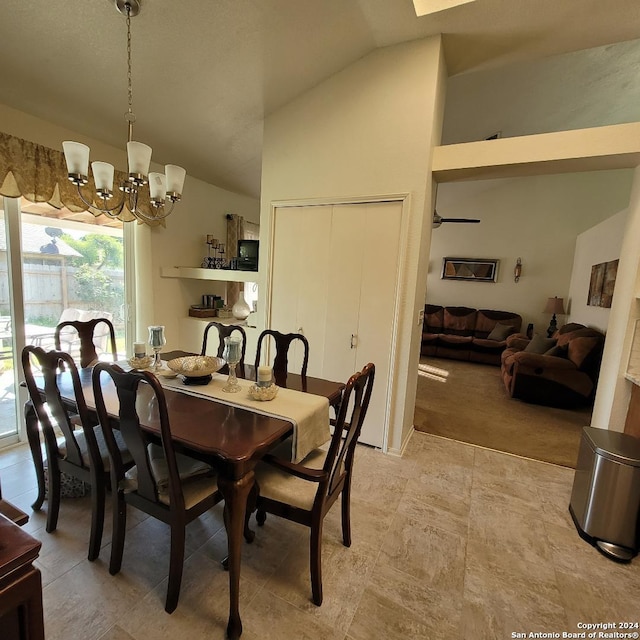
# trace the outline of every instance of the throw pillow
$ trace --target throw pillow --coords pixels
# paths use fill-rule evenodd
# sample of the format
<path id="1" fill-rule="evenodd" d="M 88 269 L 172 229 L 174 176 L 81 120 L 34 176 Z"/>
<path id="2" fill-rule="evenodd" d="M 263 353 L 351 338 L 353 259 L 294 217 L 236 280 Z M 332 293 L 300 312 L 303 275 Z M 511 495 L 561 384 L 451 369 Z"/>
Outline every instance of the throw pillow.
<path id="1" fill-rule="evenodd" d="M 515 330 L 513 326 L 500 323 L 497 323 L 487 337 L 488 340 L 500 341 L 504 341 L 508 336 L 512 334 Z"/>
<path id="2" fill-rule="evenodd" d="M 544 354 L 556 345 L 556 340 L 552 338 L 546 338 L 538 334 L 534 334 L 533 338 L 531 340 L 524 350 L 526 352 L 540 354 Z"/>

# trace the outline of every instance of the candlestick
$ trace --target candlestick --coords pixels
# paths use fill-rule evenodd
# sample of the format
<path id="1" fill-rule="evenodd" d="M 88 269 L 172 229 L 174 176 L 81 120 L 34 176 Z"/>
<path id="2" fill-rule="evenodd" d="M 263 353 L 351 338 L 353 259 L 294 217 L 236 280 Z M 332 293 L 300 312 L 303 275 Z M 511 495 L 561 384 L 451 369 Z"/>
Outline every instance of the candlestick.
<path id="1" fill-rule="evenodd" d="M 223 354 L 223 359 L 227 362 L 229 369 L 229 375 L 226 385 L 222 388 L 223 391 L 232 393 L 240 391 L 241 388 L 237 380 L 235 369 L 241 358 L 241 338 L 237 336 L 224 337 L 224 342 L 225 346 Z"/>
<path id="2" fill-rule="evenodd" d="M 166 344 L 164 332 L 165 326 L 148 326 L 149 334 L 149 344 L 153 349 L 155 354 L 154 359 L 154 368 L 157 372 L 161 367 L 160 349 Z"/>

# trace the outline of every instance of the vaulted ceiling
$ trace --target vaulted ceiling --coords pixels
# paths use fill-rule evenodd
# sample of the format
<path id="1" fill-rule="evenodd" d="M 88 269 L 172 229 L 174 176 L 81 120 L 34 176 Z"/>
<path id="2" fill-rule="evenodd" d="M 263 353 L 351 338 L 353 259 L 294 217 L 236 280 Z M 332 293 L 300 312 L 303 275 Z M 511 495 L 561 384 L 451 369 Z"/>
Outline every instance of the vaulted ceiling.
<path id="1" fill-rule="evenodd" d="M 228 189 L 254 196 L 259 195 L 263 118 L 269 113 L 379 47 L 442 33 L 449 75 L 454 75 L 639 38 L 640 18 L 637 0 L 480 0 L 418 18 L 409 0 L 143 0 L 140 14 L 132 20 L 134 107 L 137 117 L 136 138 L 153 146 L 155 162 L 173 162 L 185 166 L 190 175 Z M 115 9 L 112 0 L 3 0 L 0 23 L 0 102 L 117 147 L 123 147 L 126 140 L 126 28 L 124 19 Z"/>

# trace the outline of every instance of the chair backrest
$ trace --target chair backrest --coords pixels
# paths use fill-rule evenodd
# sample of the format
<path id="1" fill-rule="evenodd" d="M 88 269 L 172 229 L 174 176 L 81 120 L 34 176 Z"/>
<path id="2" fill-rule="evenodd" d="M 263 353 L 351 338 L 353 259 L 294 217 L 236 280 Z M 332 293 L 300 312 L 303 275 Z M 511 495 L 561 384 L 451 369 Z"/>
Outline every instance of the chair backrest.
<path id="1" fill-rule="evenodd" d="M 329 498 L 337 491 L 341 490 L 341 481 L 345 474 L 350 474 L 356 446 L 368 408 L 371 396 L 375 374 L 375 367 L 373 363 L 368 363 L 363 369 L 350 377 L 344 389 L 336 420 L 331 442 L 323 468 L 329 475 L 327 494 Z"/>
<path id="2" fill-rule="evenodd" d="M 51 416 L 64 435 L 67 461 L 79 467 L 87 468 L 74 432 L 74 426 L 71 422 L 69 413 L 62 401 L 57 378 L 63 362 L 73 382 L 76 407 L 75 412 L 80 418 L 90 460 L 95 461 L 101 460 L 99 450 L 88 411 L 77 368 L 73 359 L 68 353 L 54 350 L 46 351 L 40 347 L 29 345 L 22 350 L 22 363 L 26 385 L 45 439 L 49 454 L 59 452 L 56 437 L 51 419 Z M 44 399 L 38 389 L 32 365 L 32 359 L 36 361 L 41 373 Z"/>
<path id="3" fill-rule="evenodd" d="M 70 353 L 72 349 L 73 339 L 67 334 L 76 332 L 80 343 L 80 366 L 84 368 L 99 360 L 98 349 L 104 352 L 108 338 L 111 353 L 113 360 L 117 361 L 117 351 L 114 328 L 112 322 L 105 316 L 84 321 L 76 320 L 61 321 L 56 327 L 54 336 L 56 349 L 61 351 L 63 339 L 67 344 Z"/>
<path id="4" fill-rule="evenodd" d="M 224 338 L 229 337 L 232 333 L 238 331 L 241 335 L 242 340 L 241 353 L 241 358 L 239 365 L 245 364 L 244 363 L 246 348 L 246 334 L 242 326 L 236 325 L 227 325 L 216 322 L 210 322 L 205 326 L 201 354 L 202 355 L 206 355 L 208 336 L 209 330 L 214 327 L 217 329 L 219 337 L 219 342 L 218 346 L 217 357 L 222 358 L 224 350 Z"/>
<path id="5" fill-rule="evenodd" d="M 304 349 L 303 361 L 300 374 L 306 377 L 309 354 L 309 345 L 305 336 L 298 333 L 292 333 L 284 334 L 274 330 L 266 329 L 260 335 L 258 339 L 255 363 L 256 371 L 260 364 L 263 341 L 272 336 L 276 346 L 273 367 L 274 376 L 282 375 L 286 375 L 288 368 L 288 354 L 290 346 L 294 340 L 300 340 Z"/>
<path id="6" fill-rule="evenodd" d="M 148 446 L 151 442 L 149 435 L 141 429 L 139 416 L 136 405 L 141 384 L 150 387 L 152 394 L 144 397 L 149 399 L 144 404 L 145 412 L 157 417 L 160 426 L 162 445 L 167 466 L 171 509 L 184 509 L 184 502 L 172 439 L 166 401 L 163 389 L 155 376 L 147 371 L 134 371 L 126 372 L 115 364 L 100 362 L 93 368 L 92 379 L 96 409 L 103 432 L 109 453 L 114 486 L 124 478 L 125 470 L 121 454 L 113 433 L 113 424 L 106 407 L 104 389 L 109 380 L 116 386 L 117 402 L 118 428 L 137 468 L 137 495 L 151 502 L 159 502 L 157 485 L 152 470 L 152 465 Z"/>

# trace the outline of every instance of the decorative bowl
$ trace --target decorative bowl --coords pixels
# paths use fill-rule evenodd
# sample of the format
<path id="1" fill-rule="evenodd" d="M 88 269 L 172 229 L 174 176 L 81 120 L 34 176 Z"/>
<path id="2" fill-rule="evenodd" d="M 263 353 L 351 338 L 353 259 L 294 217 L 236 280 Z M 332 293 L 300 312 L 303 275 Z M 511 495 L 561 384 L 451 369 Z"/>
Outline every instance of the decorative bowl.
<path id="1" fill-rule="evenodd" d="M 209 375 L 219 370 L 225 365 L 225 361 L 221 358 L 209 356 L 186 356 L 173 359 L 167 362 L 168 368 L 177 373 L 186 377 L 201 377 Z"/>
<path id="2" fill-rule="evenodd" d="M 146 369 L 150 367 L 154 362 L 154 356 L 144 356 L 139 358 L 134 357 L 129 359 L 128 362 L 132 369 Z"/>
<path id="3" fill-rule="evenodd" d="M 260 387 L 255 384 L 248 388 L 249 395 L 252 399 L 260 401 L 268 401 L 273 400 L 276 396 L 278 392 L 279 388 L 277 385 L 273 384 L 267 387 Z"/>

